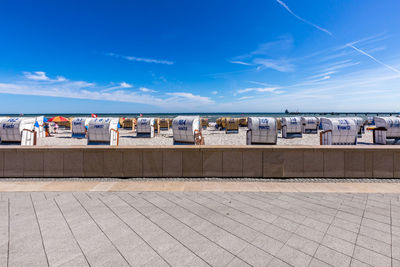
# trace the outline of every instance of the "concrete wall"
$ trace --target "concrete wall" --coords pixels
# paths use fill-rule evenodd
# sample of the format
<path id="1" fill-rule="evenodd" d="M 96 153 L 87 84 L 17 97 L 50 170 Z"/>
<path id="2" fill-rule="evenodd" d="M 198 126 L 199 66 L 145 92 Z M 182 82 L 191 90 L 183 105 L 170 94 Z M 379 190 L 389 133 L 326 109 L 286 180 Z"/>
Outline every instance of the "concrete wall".
<path id="1" fill-rule="evenodd" d="M 102 146 L 78 147 L 26 147 L 4 146 L 0 148 L 0 177 L 274 177 L 278 178 L 287 177 L 351 177 L 400 178 L 400 146 L 371 146 L 365 147 L 343 146 L 216 146 L 199 146 L 125 147 L 106 147 Z"/>

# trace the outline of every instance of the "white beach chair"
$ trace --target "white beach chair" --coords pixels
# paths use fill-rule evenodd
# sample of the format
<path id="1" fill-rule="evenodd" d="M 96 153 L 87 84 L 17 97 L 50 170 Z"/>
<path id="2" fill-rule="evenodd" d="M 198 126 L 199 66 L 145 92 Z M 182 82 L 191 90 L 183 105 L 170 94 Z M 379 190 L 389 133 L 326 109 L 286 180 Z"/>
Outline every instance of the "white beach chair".
<path id="1" fill-rule="evenodd" d="M 71 133 L 72 133 L 71 137 L 74 138 L 84 138 L 86 137 L 87 129 L 88 126 L 91 119 L 92 118 L 74 118 L 71 123 Z"/>
<path id="2" fill-rule="evenodd" d="M 247 145 L 262 144 L 277 144 L 277 137 L 278 133 L 277 126 L 277 122 L 275 118 L 271 117 L 248 117 L 248 128 L 246 137 L 246 141 Z"/>
<path id="3" fill-rule="evenodd" d="M 400 141 L 400 118 L 392 116 L 393 117 L 374 117 L 375 124 L 376 128 L 373 131 L 373 140 L 375 144 L 379 144 L 396 143 L 399 139 Z"/>
<path id="4" fill-rule="evenodd" d="M 355 120 L 347 118 L 321 118 L 321 121 L 323 130 L 320 134 L 320 145 L 357 145 L 357 131 L 358 129 Z"/>
<path id="5" fill-rule="evenodd" d="M 297 137 L 301 138 L 302 136 L 302 129 L 301 118 L 299 117 L 283 117 L 281 121 L 282 121 L 282 137 L 285 138 L 297 138 Z"/>
<path id="6" fill-rule="evenodd" d="M 200 124 L 200 116 L 179 116 L 174 118 L 172 122 L 173 140 L 175 145 L 180 144 L 191 144 L 204 145 L 204 139 L 202 135 Z"/>
<path id="7" fill-rule="evenodd" d="M 153 138 L 154 136 L 154 127 L 155 119 L 153 118 L 138 118 L 136 127 L 137 137 L 142 137 Z"/>
<path id="8" fill-rule="evenodd" d="M 302 133 L 309 134 L 316 134 L 318 133 L 319 123 L 319 119 L 316 117 L 301 117 L 302 129 Z"/>
<path id="9" fill-rule="evenodd" d="M 40 117 L 36 117 L 35 126 L 35 132 L 37 133 L 37 137 L 40 138 L 41 138 L 45 137 L 44 122 L 44 116 L 38 116 Z"/>
<path id="10" fill-rule="evenodd" d="M 17 143 L 23 146 L 27 146 L 36 145 L 37 139 L 37 134 L 35 131 L 35 125 L 36 118 L 7 118 L 0 121 L 0 139 L 1 143 Z"/>
<path id="11" fill-rule="evenodd" d="M 118 146 L 119 144 L 118 118 L 96 118 L 90 120 L 88 124 L 88 144 L 107 144 L 113 146 Z"/>

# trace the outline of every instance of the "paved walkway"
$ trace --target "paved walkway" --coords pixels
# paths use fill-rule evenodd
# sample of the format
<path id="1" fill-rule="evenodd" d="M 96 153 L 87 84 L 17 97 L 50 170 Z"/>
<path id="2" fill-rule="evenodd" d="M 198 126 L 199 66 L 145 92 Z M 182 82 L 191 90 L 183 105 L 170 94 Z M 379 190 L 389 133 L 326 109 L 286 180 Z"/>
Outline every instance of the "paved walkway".
<path id="1" fill-rule="evenodd" d="M 84 178 L 57 178 L 53 179 L 47 178 L 25 178 L 23 179 L 0 179 L 0 191 L 67 191 L 156 191 L 179 192 L 208 192 L 210 191 L 225 192 L 323 192 L 376 193 L 400 193 L 400 185 L 399 180 L 393 179 L 389 180 L 383 179 L 306 179 L 308 178 L 280 180 L 272 179 L 183 179 L 166 178 L 162 179 L 134 179 Z"/>
<path id="2" fill-rule="evenodd" d="M 0 266 L 137 266 L 141 265 L 154 266 L 343 266 L 400 266 L 400 194 L 314 193 L 234 192 L 0 192 Z"/>

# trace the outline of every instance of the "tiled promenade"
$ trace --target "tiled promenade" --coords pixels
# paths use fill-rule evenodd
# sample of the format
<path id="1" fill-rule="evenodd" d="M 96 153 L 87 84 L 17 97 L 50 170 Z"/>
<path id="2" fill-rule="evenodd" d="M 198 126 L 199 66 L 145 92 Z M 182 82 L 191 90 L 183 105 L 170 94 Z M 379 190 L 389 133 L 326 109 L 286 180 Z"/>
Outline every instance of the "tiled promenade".
<path id="1" fill-rule="evenodd" d="M 104 192 L 94 192 L 87 182 L 75 182 L 75 192 L 56 192 L 63 184 L 41 185 L 39 181 L 28 185 L 9 181 L 0 183 L 0 266 L 217 266 L 400 266 L 400 197 L 398 183 L 367 183 L 363 185 L 348 183 L 326 183 L 321 185 L 310 183 L 264 183 L 264 192 L 250 182 L 227 186 L 224 182 L 219 182 L 219 189 L 211 193 L 204 185 L 202 192 L 189 192 L 195 190 L 182 190 L 184 182 L 174 181 L 177 191 L 170 187 L 158 188 L 157 192 L 148 192 L 143 184 L 134 188 L 134 181 L 111 184 L 99 183 L 97 189 Z M 380 188 L 383 193 L 344 193 L 350 188 L 358 188 L 358 192 L 375 191 Z M 23 189 L 40 192 L 12 192 L 12 185 L 18 191 Z M 108 192 L 113 186 L 120 186 L 119 190 Z M 319 193 L 324 187 L 324 191 L 337 193 Z"/>

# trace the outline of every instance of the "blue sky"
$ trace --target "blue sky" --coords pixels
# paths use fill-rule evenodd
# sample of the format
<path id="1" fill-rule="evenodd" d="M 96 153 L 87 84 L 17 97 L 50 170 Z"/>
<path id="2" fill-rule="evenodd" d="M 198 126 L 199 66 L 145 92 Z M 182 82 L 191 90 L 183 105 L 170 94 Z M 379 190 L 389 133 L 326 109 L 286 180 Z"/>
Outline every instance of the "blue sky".
<path id="1" fill-rule="evenodd" d="M 282 112 L 286 109 L 293 111 L 400 111 L 400 2 L 396 0 L 328 0 L 180 1 L 7 1 L 2 2 L 0 13 L 0 113 L 163 112 Z"/>

